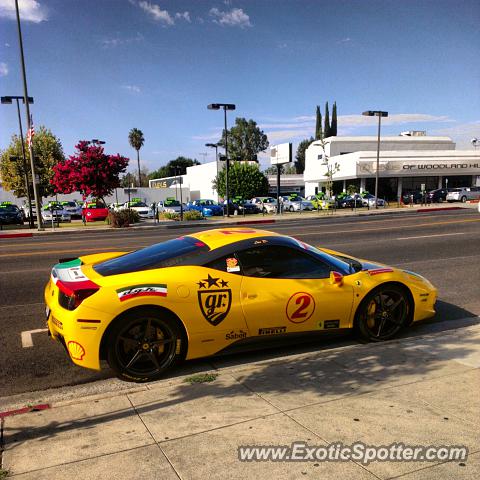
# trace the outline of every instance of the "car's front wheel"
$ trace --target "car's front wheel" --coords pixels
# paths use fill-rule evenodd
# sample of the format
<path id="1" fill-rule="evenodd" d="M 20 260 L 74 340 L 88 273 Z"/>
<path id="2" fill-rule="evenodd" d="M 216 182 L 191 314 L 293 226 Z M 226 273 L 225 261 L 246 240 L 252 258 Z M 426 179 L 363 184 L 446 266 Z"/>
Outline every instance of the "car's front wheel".
<path id="1" fill-rule="evenodd" d="M 467 197 L 466 196 L 462 196 L 461 198 L 461 202 L 464 203 L 466 203 Z"/>
<path id="2" fill-rule="evenodd" d="M 411 307 L 409 299 L 404 289 L 396 285 L 392 285 L 386 284 L 375 289 L 363 300 L 357 312 L 355 322 L 355 326 L 359 334 L 364 340 L 371 341 L 380 341 L 387 340 L 393 337 L 407 324 Z"/>
<path id="3" fill-rule="evenodd" d="M 155 310 L 143 310 L 128 314 L 116 321 L 111 330 L 107 342 L 107 361 L 114 372 L 122 380 L 137 382 L 146 382 L 158 379 L 181 358 L 184 340 L 182 331 L 176 320 L 168 316 L 164 316 Z"/>

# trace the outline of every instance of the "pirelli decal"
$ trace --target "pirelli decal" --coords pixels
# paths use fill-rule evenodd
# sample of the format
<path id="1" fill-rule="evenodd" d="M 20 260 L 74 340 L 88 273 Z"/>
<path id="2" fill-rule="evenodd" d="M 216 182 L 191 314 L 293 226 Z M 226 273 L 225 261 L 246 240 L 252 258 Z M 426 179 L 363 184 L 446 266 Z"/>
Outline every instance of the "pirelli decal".
<path id="1" fill-rule="evenodd" d="M 139 285 L 131 286 L 116 290 L 118 296 L 120 301 L 122 302 L 135 297 L 150 296 L 154 296 L 167 297 L 167 284 L 143 284 Z"/>

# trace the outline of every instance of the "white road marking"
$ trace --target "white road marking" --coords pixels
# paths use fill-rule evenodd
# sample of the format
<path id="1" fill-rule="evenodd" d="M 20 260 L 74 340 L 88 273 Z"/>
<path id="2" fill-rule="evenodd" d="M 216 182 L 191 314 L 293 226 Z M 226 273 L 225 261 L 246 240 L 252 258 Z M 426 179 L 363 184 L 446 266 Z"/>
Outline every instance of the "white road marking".
<path id="1" fill-rule="evenodd" d="M 33 343 L 32 334 L 37 333 L 43 333 L 48 331 L 48 329 L 34 329 L 36 330 L 22 331 L 21 334 L 22 347 L 25 348 L 33 347 Z"/>
<path id="2" fill-rule="evenodd" d="M 404 237 L 400 237 L 395 240 L 401 240 L 418 239 L 422 238 L 439 237 L 455 235 L 463 235 L 466 233 L 464 232 L 458 232 L 454 233 L 438 234 L 428 235 L 418 236 Z"/>

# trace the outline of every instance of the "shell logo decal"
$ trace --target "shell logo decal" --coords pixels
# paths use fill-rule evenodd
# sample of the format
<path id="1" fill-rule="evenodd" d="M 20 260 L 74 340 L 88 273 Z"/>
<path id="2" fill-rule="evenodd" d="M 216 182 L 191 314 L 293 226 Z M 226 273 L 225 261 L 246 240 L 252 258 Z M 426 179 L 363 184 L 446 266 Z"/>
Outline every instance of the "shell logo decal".
<path id="1" fill-rule="evenodd" d="M 78 360 L 82 360 L 85 355 L 85 350 L 82 345 L 81 345 L 77 342 L 73 341 L 69 341 L 67 347 L 68 345 L 68 350 L 70 355 L 72 359 Z"/>

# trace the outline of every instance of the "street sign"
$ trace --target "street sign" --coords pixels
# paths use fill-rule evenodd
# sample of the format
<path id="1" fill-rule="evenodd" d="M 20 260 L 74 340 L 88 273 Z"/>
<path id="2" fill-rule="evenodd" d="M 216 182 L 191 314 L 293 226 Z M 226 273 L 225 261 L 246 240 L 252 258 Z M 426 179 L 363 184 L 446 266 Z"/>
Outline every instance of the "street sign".
<path id="1" fill-rule="evenodd" d="M 292 143 L 284 143 L 271 147 L 270 152 L 271 165 L 278 165 L 292 162 Z"/>

